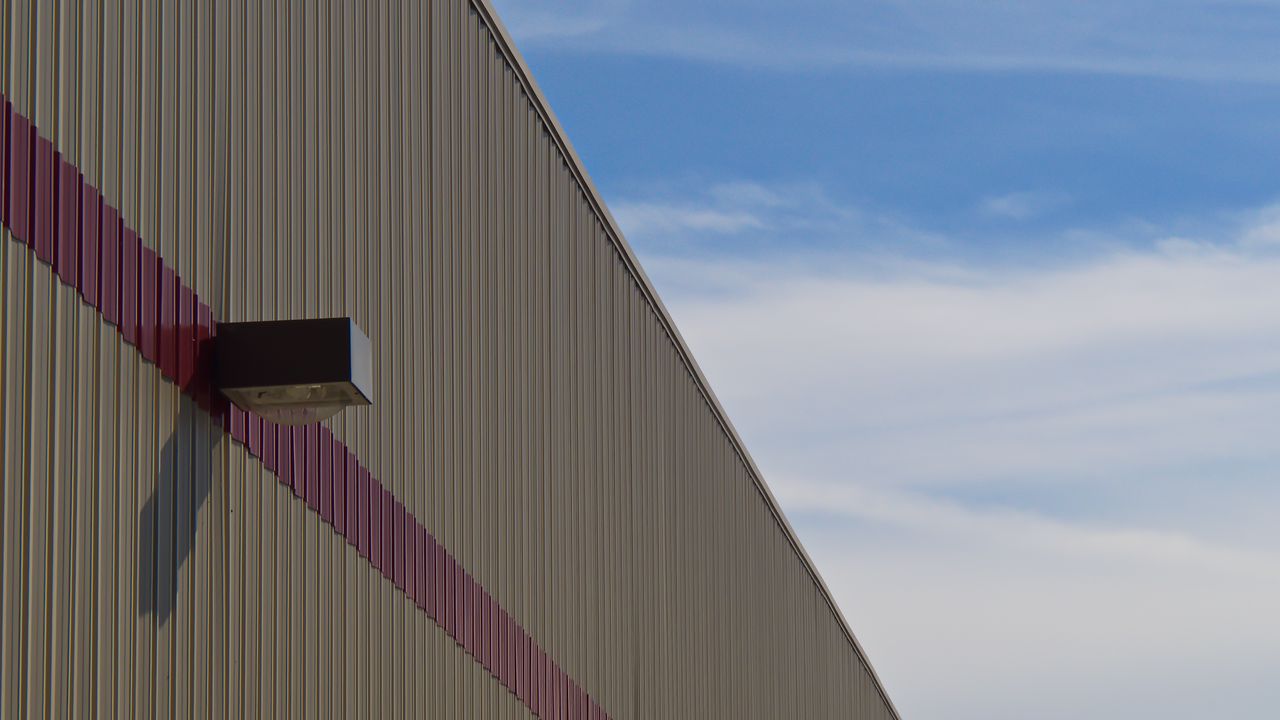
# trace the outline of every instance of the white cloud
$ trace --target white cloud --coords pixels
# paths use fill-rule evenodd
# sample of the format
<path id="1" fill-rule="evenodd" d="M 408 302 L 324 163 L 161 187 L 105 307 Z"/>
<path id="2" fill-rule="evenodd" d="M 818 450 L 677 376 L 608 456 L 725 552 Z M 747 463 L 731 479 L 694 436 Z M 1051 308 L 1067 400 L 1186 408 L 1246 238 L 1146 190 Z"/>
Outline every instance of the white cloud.
<path id="1" fill-rule="evenodd" d="M 588 38 L 609 32 L 625 17 L 624 13 L 629 2 L 615 0 L 559 0 L 554 3 L 537 2 L 533 3 L 498 0 L 500 15 L 507 27 L 524 43 L 553 42 L 561 43 L 574 38 Z"/>
<path id="2" fill-rule="evenodd" d="M 983 537 L 971 540 L 953 528 L 937 531 L 917 527 L 908 543 L 897 539 L 904 530 L 852 537 L 832 529 L 806 532 L 806 541 L 905 718 L 989 719 L 996 718 L 1100 718 L 1198 720 L 1212 716 L 1262 720 L 1270 717 L 1280 697 L 1273 678 L 1280 661 L 1280 628 L 1269 620 L 1280 594 L 1274 557 L 1262 559 L 1270 565 L 1244 570 L 1112 556 L 1106 549 L 1108 537 L 1097 538 L 1097 551 L 1088 559 L 1036 543 L 1026 548 L 1028 528 L 1016 521 L 1011 528 L 984 518 Z"/>
<path id="3" fill-rule="evenodd" d="M 1254 215 L 1253 222 L 1242 238 L 1240 242 L 1248 248 L 1280 247 L 1280 205 L 1265 208 Z"/>
<path id="4" fill-rule="evenodd" d="M 1047 192 L 1018 192 L 985 198 L 980 205 L 981 212 L 990 216 L 1015 220 L 1027 220 L 1059 208 L 1067 204 L 1070 200 L 1064 194 Z"/>
<path id="5" fill-rule="evenodd" d="M 702 184 L 687 182 L 646 188 L 641 194 L 610 203 L 614 215 L 629 240 L 638 247 L 671 252 L 658 256 L 659 263 L 686 257 L 685 253 L 711 250 L 728 241 L 739 249 L 787 246 L 794 252 L 801 245 L 811 248 L 855 248 L 862 252 L 892 248 L 896 251 L 937 245 L 935 236 L 908 226 L 889 215 L 866 212 L 835 201 L 816 183 L 797 183 L 769 185 L 747 182 L 729 182 Z M 700 265 L 695 275 L 696 283 L 705 284 Z M 728 266 L 718 262 L 721 273 Z"/>
<path id="6" fill-rule="evenodd" d="M 1000 507 L 972 508 L 953 501 L 940 500 L 918 493 L 869 488 L 852 483 L 816 483 L 799 480 L 788 480 L 778 483 L 781 500 L 793 511 L 812 515 L 851 518 L 875 526 L 909 530 L 924 537 L 949 538 L 952 552 L 1005 546 L 1002 552 L 1006 557 L 1053 558 L 1057 564 L 1074 564 L 1080 570 L 1124 571 L 1136 565 L 1174 571 L 1205 573 L 1213 576 L 1270 578 L 1280 591 L 1280 551 L 1239 548 L 1198 538 L 1186 532 L 1072 523 L 1035 513 Z"/>
<path id="7" fill-rule="evenodd" d="M 773 201 L 735 204 L 734 193 L 707 193 L 706 209 L 752 207 L 753 228 L 724 234 L 726 251 L 689 251 L 688 244 L 641 243 L 642 258 L 717 392 L 780 498 L 907 718 L 1266 718 L 1280 700 L 1280 624 L 1270 621 L 1280 593 L 1280 443 L 1280 255 L 1271 244 L 1273 208 L 1221 220 L 1216 228 L 1104 251 L 1067 263 L 996 267 L 979 259 L 923 262 L 911 250 L 915 238 L 946 241 L 863 211 L 842 209 L 820 193 L 757 186 L 744 194 Z M 796 217 L 853 218 L 819 224 L 825 237 L 854 236 L 815 247 L 796 234 Z M 757 250 L 746 254 L 731 241 L 745 233 L 755 239 Z"/>
<path id="8" fill-rule="evenodd" d="M 709 375 L 724 386 L 725 401 L 744 424 L 789 416 L 796 434 L 829 440 L 843 467 L 862 471 L 883 483 L 951 483 L 1000 479 L 1039 469 L 1047 452 L 1058 455 L 1054 478 L 1068 471 L 1105 475 L 1158 472 L 1176 460 L 1206 462 L 1222 457 L 1280 458 L 1266 438 L 1242 423 L 1261 417 L 1280 420 L 1280 315 L 1280 257 L 1254 257 L 1238 250 L 1155 251 L 1108 256 L 1081 267 L 1055 270 L 900 270 L 896 277 L 867 279 L 863 268 L 840 277 L 838 268 L 857 262 L 843 257 L 801 265 L 674 261 L 682 276 L 701 279 L 706 294 L 692 295 L 696 282 L 676 280 L 669 303 Z M 920 442 L 931 452 L 901 463 L 899 453 Z M 657 277 L 666 278 L 670 264 L 660 260 L 650 263 Z M 1206 417 L 1225 423 L 1203 427 Z"/>
<path id="9" fill-rule="evenodd" d="M 622 226 L 629 228 L 631 233 L 638 235 L 683 235 L 689 233 L 704 233 L 723 234 L 763 228 L 763 223 L 751 213 L 743 211 L 724 212 L 719 210 L 645 202 L 621 202 L 612 207 L 615 217 Z"/>

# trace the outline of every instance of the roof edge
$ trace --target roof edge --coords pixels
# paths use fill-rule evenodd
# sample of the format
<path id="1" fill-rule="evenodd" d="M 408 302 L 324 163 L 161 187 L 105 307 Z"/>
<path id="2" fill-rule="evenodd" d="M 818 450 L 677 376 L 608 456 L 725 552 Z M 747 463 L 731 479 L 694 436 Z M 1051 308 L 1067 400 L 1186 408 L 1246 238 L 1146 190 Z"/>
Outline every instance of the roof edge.
<path id="1" fill-rule="evenodd" d="M 551 130 L 551 135 L 600 220 L 604 223 L 608 235 L 642 289 L 646 299 L 656 311 L 665 331 L 732 444 L 781 527 L 842 628 L 845 635 L 868 670 L 879 694 L 895 718 L 901 718 L 874 667 L 813 561 L 805 549 L 725 410 L 718 399 L 667 309 L 595 185 L 528 66 L 490 0 L 468 0 L 488 26 L 503 53 L 512 66 L 538 114 Z"/>

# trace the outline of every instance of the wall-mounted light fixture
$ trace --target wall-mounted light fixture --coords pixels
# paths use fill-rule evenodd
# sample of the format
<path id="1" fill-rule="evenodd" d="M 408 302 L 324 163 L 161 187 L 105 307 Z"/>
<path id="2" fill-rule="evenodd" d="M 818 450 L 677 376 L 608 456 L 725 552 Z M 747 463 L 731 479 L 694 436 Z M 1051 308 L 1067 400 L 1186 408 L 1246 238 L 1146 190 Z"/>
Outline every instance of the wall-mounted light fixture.
<path id="1" fill-rule="evenodd" d="M 372 362 L 370 341 L 350 318 L 318 319 L 225 323 L 218 324 L 215 342 L 215 381 L 220 391 L 234 404 L 273 422 L 294 425 L 313 423 L 335 415 L 347 406 L 372 404 Z"/>

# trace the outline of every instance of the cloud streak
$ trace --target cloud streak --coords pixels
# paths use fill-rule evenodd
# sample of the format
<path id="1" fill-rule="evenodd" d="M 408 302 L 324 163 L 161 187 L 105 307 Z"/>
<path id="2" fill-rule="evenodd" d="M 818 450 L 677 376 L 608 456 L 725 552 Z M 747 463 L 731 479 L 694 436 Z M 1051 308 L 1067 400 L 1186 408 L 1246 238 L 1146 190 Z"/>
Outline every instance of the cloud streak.
<path id="1" fill-rule="evenodd" d="M 705 2 L 694 4 L 657 0 L 596 4 L 575 2 L 550 4 L 525 0 L 501 0 L 503 15 L 521 19 L 511 24 L 522 43 L 569 51 L 673 57 L 691 61 L 783 69 L 874 68 L 976 72 L 1060 72 L 1273 83 L 1280 79 L 1279 52 L 1273 40 L 1280 28 L 1280 7 L 1274 3 L 1225 0 L 1215 2 L 1142 0 L 1120 3 L 1091 0 L 1054 0 L 1031 3 L 937 0 L 903 3 L 888 0 L 854 3 L 820 0 L 786 2 Z"/>
<path id="2" fill-rule="evenodd" d="M 764 223 L 757 217 L 748 211 L 729 211 L 692 207 L 682 207 L 657 203 L 634 202 L 617 204 L 613 210 L 617 220 L 638 235 L 662 235 L 669 236 L 687 233 L 712 233 L 717 234 L 734 233 L 764 228 Z"/>
<path id="3" fill-rule="evenodd" d="M 1034 218 L 1069 204 L 1069 199 L 1065 194 L 1048 192 L 1028 192 L 1011 193 L 985 198 L 980 205 L 980 211 L 988 216 L 1013 220 L 1026 220 Z"/>
<path id="4" fill-rule="evenodd" d="M 772 185 L 739 181 L 702 184 L 690 182 L 655 185 L 635 196 L 612 202 L 611 209 L 632 243 L 656 253 L 655 261 L 669 269 L 668 280 L 677 281 L 680 274 L 678 262 L 691 257 L 717 254 L 731 246 L 736 252 L 731 257 L 748 257 L 771 251 L 777 261 L 780 250 L 792 259 L 803 253 L 842 251 L 898 253 L 939 247 L 940 237 L 909 225 L 890 214 L 869 212 L 836 201 L 818 183 L 795 183 Z M 701 287 L 707 287 L 699 265 L 692 279 Z M 735 272 L 731 264 L 717 263 L 722 272 Z M 750 266 L 738 264 L 737 268 L 750 273 Z M 736 277 L 730 286 L 743 279 Z"/>

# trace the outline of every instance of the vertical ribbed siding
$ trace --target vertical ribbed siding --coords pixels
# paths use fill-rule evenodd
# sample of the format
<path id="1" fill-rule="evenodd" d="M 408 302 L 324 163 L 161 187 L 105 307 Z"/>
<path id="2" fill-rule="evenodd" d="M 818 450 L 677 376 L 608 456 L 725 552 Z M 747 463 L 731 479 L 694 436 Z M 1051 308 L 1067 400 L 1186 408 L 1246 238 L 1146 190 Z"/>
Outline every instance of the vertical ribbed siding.
<path id="1" fill-rule="evenodd" d="M 805 562 L 646 284 L 485 5 L 449 0 L 426 3 L 153 3 L 112 1 L 6 3 L 3 19 L 3 92 L 122 217 L 123 227 L 183 278 L 221 321 L 351 314 L 374 341 L 375 407 L 347 412 L 327 425 L 577 682 L 614 717 L 890 717 L 894 714 Z M 130 344 L 50 266 L 22 245 L 6 232 L 0 251 L 4 280 L 0 332 L 3 491 L 0 714 L 363 715 L 526 716 L 525 707 L 310 509 L 262 465 L 272 441 L 248 428 L 237 443 Z M 60 202 L 49 192 L 39 216 L 9 206 L 8 227 L 32 225 L 36 236 Z M 49 162 L 26 176 L 48 184 Z"/>

